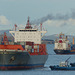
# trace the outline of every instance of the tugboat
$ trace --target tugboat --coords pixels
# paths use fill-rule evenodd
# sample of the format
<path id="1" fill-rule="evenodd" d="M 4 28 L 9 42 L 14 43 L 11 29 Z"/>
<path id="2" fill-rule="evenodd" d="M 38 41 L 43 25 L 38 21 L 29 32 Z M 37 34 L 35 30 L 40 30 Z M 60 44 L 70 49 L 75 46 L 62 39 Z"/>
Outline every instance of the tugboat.
<path id="1" fill-rule="evenodd" d="M 21 70 L 24 69 L 28 69 L 40 67 L 44 67 L 44 65 L 48 57 L 47 51 L 46 48 L 46 44 L 41 44 L 41 39 L 47 31 L 42 31 L 44 30 L 39 31 L 37 28 L 33 28 L 29 22 L 29 17 L 25 28 L 23 29 L 16 30 L 17 25 L 15 25 L 15 30 L 13 31 L 9 31 L 14 38 L 14 40 L 13 44 L 10 44 L 6 35 L 6 33 L 4 33 L 4 37 L 2 43 L 1 45 L 0 43 L 0 70 L 19 70 L 17 69 Z"/>
<path id="2" fill-rule="evenodd" d="M 56 39 L 55 42 L 54 52 L 57 54 L 75 54 L 75 50 L 74 37 L 73 38 L 73 43 L 71 45 L 70 43 L 67 36 L 65 37 L 66 36 L 62 33 L 59 34 L 59 39 Z"/>
<path id="3" fill-rule="evenodd" d="M 70 63 L 70 65 L 68 65 L 68 60 L 71 58 L 69 57 L 66 61 L 62 62 L 61 61 L 59 65 L 50 66 L 51 70 L 75 70 L 75 63 Z"/>

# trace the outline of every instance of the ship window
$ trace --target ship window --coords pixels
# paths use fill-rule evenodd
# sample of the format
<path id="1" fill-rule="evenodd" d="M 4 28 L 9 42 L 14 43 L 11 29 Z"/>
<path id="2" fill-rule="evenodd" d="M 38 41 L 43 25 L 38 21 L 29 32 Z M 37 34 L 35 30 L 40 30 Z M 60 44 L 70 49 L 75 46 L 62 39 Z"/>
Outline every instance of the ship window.
<path id="1" fill-rule="evenodd" d="M 36 30 L 18 30 L 21 31 L 38 31 Z"/>

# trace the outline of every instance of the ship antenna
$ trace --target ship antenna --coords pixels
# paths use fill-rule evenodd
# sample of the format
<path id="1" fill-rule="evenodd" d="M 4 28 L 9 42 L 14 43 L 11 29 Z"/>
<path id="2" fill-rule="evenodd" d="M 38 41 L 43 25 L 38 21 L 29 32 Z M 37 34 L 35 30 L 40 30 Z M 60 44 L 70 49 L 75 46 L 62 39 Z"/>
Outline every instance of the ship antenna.
<path id="1" fill-rule="evenodd" d="M 71 57 L 70 55 L 70 57 L 64 62 L 68 62 L 68 61 Z"/>
<path id="2" fill-rule="evenodd" d="M 29 15 L 28 18 L 27 25 L 29 26 L 30 25 L 29 22 Z"/>
<path id="3" fill-rule="evenodd" d="M 27 23 L 25 28 L 27 29 L 31 29 L 30 28 L 32 29 L 31 25 L 29 22 L 29 15 L 28 18 Z"/>

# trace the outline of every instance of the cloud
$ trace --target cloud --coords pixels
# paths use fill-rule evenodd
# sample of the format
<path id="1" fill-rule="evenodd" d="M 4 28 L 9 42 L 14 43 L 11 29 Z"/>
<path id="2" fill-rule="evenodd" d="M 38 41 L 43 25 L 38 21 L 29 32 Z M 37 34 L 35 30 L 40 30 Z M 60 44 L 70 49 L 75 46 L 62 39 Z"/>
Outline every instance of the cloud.
<path id="1" fill-rule="evenodd" d="M 0 25 L 6 25 L 10 24 L 9 20 L 4 16 L 0 16 Z"/>
<path id="2" fill-rule="evenodd" d="M 42 23 L 45 25 L 58 27 L 69 26 L 75 26 L 75 19 L 70 18 L 67 20 L 48 20 Z"/>
<path id="3" fill-rule="evenodd" d="M 62 22 L 63 24 L 62 25 L 64 25 L 65 24 L 65 25 L 68 25 L 66 24 L 66 21 L 68 21 L 69 20 L 70 21 L 72 19 L 73 23 L 74 23 L 73 19 L 75 19 L 75 9 L 73 9 L 71 13 L 66 13 L 66 14 L 56 13 L 55 15 L 54 14 L 49 14 L 47 16 L 45 16 L 39 19 L 38 19 L 31 22 L 32 24 L 37 24 L 37 25 L 41 23 L 47 22 L 46 21 L 51 20 L 52 21 L 53 20 L 54 21 L 55 20 L 55 23 L 56 21 L 60 21 L 59 23 Z M 64 23 L 63 23 L 64 22 Z"/>
<path id="4" fill-rule="evenodd" d="M 74 9 L 70 11 L 72 12 L 70 13 L 64 13 L 66 14 L 59 13 L 53 14 L 49 14 L 39 19 L 35 20 L 30 23 L 38 25 L 41 23 L 43 23 L 43 27 L 47 30 L 47 35 L 53 34 L 57 34 L 61 32 L 68 34 L 73 34 L 75 31 L 75 9 Z"/>
<path id="5" fill-rule="evenodd" d="M 61 32 L 62 32 L 69 35 L 70 33 L 71 35 L 74 34 L 75 30 L 75 19 L 70 18 L 66 20 L 48 20 L 44 22 L 43 21 L 43 26 L 47 31 L 47 35 L 58 34 Z"/>

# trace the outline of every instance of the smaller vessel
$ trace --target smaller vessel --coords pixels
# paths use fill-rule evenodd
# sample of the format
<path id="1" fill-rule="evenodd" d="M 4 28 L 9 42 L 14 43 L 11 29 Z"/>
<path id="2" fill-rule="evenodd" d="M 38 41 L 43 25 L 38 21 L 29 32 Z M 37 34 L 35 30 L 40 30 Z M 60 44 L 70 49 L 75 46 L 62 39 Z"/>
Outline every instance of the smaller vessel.
<path id="1" fill-rule="evenodd" d="M 59 65 L 50 66 L 51 70 L 75 70 L 75 63 L 70 63 L 70 65 L 68 65 L 68 60 L 71 58 L 69 57 L 66 61 L 62 62 L 61 61 Z"/>
<path id="2" fill-rule="evenodd" d="M 70 43 L 67 36 L 65 38 L 65 35 L 61 33 L 59 35 L 59 39 L 56 39 L 55 42 L 54 52 L 57 54 L 75 54 L 75 50 L 74 37 L 73 38 L 73 43 L 71 45 Z"/>

